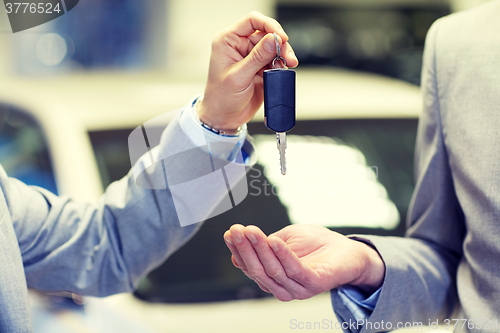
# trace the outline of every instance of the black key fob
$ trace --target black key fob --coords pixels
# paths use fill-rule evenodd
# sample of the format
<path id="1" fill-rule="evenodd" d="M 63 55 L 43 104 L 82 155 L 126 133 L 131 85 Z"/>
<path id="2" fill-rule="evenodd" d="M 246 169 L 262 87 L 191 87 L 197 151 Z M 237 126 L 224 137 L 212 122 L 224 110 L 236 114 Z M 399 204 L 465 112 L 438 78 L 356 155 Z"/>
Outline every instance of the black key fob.
<path id="1" fill-rule="evenodd" d="M 272 131 L 280 133 L 288 131 L 295 126 L 296 86 L 296 74 L 294 70 L 288 69 L 273 69 L 269 70 L 265 70 L 263 74 L 264 92 L 264 102 L 265 124 Z"/>

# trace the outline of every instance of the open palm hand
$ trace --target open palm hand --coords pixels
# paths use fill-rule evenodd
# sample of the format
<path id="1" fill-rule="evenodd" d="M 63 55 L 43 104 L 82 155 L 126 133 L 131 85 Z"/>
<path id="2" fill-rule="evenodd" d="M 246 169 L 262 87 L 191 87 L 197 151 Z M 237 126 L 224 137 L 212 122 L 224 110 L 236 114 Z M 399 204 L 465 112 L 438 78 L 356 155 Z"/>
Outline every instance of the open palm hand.
<path id="1" fill-rule="evenodd" d="M 268 237 L 258 228 L 254 226 L 244 227 L 240 225 L 234 225 L 224 236 L 227 244 L 233 255 L 232 259 L 235 266 L 243 270 L 245 274 L 258 283 L 263 290 L 273 293 L 276 298 L 285 301 L 296 299 L 305 299 L 339 286 L 346 284 L 358 285 L 366 290 L 375 289 L 381 284 L 385 272 L 384 265 L 375 250 L 363 243 L 348 238 L 338 233 L 317 225 L 294 225 L 286 227 Z"/>

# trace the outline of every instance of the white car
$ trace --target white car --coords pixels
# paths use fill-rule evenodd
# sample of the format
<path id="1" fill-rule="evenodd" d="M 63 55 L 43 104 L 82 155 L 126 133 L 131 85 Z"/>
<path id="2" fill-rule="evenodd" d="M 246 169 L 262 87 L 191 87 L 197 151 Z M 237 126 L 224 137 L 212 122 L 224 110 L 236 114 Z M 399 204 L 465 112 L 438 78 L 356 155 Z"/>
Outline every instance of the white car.
<path id="1" fill-rule="evenodd" d="M 276 177 L 279 160 L 273 133 L 264 127 L 262 109 L 248 126 L 250 134 L 255 136 L 259 164 L 248 173 L 249 194 L 241 205 L 207 221 L 194 238 L 143 281 L 134 296 L 126 294 L 100 299 L 86 299 L 85 312 L 43 312 L 70 332 L 285 332 L 316 325 L 340 332 L 327 293 L 308 300 L 282 303 L 268 296 L 231 264 L 230 255 L 222 239 L 223 232 L 234 223 L 255 224 L 269 234 L 291 223 L 318 223 L 344 233 L 359 232 L 400 235 L 404 232 L 404 219 L 413 187 L 413 152 L 421 100 L 419 88 L 404 82 L 380 76 L 322 68 L 297 70 L 297 124 L 289 133 L 287 175 Z M 203 91 L 204 83 L 184 82 L 156 74 L 95 73 L 40 79 L 2 78 L 0 85 L 0 162 L 9 174 L 31 184 L 43 186 L 57 193 L 72 196 L 75 200 L 96 201 L 109 183 L 125 175 L 130 168 L 127 139 L 133 129 L 152 118 L 185 105 L 191 97 Z M 36 332 L 49 332 L 40 319 L 35 315 Z M 33 295 L 33 302 L 36 312 L 44 308 L 39 295 Z M 159 132 L 167 124 L 158 124 Z M 345 174 L 353 169 L 360 173 Z"/>

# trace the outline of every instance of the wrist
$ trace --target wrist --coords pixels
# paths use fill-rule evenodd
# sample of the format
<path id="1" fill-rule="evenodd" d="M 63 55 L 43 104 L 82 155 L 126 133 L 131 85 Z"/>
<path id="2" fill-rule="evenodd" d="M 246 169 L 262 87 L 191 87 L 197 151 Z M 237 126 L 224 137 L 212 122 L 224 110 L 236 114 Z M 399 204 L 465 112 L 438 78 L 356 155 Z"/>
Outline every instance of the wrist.
<path id="1" fill-rule="evenodd" d="M 207 104 L 201 96 L 196 103 L 195 111 L 198 118 L 204 127 L 210 130 L 219 134 L 231 136 L 238 136 L 241 131 L 241 125 L 232 124 L 228 122 L 220 117 L 212 116 L 213 112 L 209 112 L 209 108 L 207 108 Z"/>
<path id="2" fill-rule="evenodd" d="M 363 248 L 364 256 L 364 269 L 363 269 L 360 277 L 350 284 L 354 285 L 366 293 L 371 294 L 381 287 L 383 283 L 385 276 L 385 264 L 377 251 L 371 246 L 363 242 L 359 242 Z"/>

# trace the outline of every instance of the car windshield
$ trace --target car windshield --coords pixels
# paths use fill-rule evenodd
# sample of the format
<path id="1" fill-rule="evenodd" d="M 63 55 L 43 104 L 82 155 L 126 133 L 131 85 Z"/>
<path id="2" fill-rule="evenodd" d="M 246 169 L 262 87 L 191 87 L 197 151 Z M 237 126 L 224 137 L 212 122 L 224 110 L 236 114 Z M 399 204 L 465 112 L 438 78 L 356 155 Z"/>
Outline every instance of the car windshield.
<path id="1" fill-rule="evenodd" d="M 402 235 L 405 229 L 404 224 L 413 188 L 413 156 L 418 119 L 341 119 L 298 121 L 294 129 L 290 132 L 288 148 L 288 173 L 284 177 L 277 174 L 279 159 L 273 134 L 261 123 L 248 123 L 249 132 L 255 137 L 254 142 L 258 150 L 258 164 L 248 172 L 249 193 L 245 200 L 234 208 L 207 221 L 189 243 L 174 254 L 162 265 L 145 278 L 136 292 L 137 297 L 153 301 L 186 302 L 215 301 L 233 299 L 259 297 L 267 295 L 231 264 L 228 251 L 222 239 L 223 233 L 234 223 L 258 225 L 267 235 L 293 223 L 317 223 L 344 234 L 365 233 L 384 235 Z M 89 133 L 98 163 L 104 187 L 126 175 L 130 168 L 130 161 L 128 153 L 128 136 L 133 128 L 120 130 L 94 131 Z"/>

